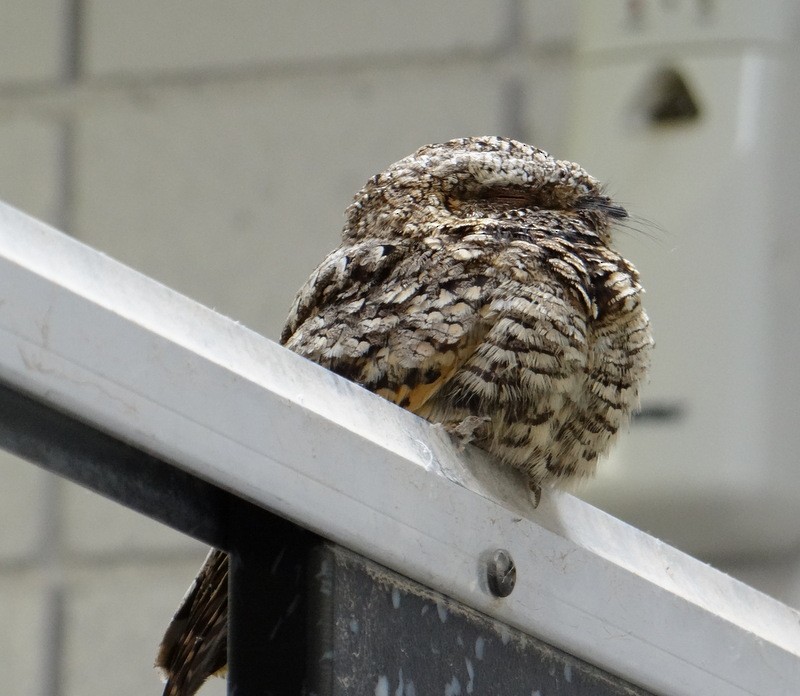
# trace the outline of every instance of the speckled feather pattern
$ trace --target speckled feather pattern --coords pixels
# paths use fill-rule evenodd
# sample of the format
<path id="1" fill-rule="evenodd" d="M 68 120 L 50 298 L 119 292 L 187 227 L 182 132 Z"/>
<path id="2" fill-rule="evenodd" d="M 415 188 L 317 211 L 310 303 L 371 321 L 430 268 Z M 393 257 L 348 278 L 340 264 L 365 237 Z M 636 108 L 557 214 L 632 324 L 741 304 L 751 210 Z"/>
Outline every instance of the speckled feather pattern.
<path id="1" fill-rule="evenodd" d="M 589 475 L 638 401 L 638 386 L 645 373 L 652 341 L 635 268 L 610 248 L 610 223 L 625 212 L 604 196 L 598 183 L 576 164 L 556 160 L 534 147 L 501 138 L 472 138 L 426 147 L 370 180 L 348 210 L 342 245 L 325 259 L 298 294 L 281 339 L 288 348 L 455 432 L 465 419 L 477 415 L 482 421 L 472 440 L 502 462 L 525 471 L 534 486 L 564 478 Z"/>
<path id="2" fill-rule="evenodd" d="M 590 475 L 638 403 L 638 390 L 647 368 L 652 342 L 648 320 L 641 303 L 642 291 L 635 268 L 611 248 L 611 226 L 627 213 L 608 198 L 597 181 L 574 163 L 556 160 L 535 147 L 500 137 L 479 137 L 424 147 L 368 181 L 347 211 L 341 246 L 329 254 L 299 291 L 280 340 L 291 349 L 490 452 L 499 463 L 525 471 L 533 488 Z M 191 685 L 165 689 L 170 696 L 188 696 L 199 687 L 209 670 Z M 164 655 L 171 651 L 163 646 L 158 663 L 169 672 Z"/>

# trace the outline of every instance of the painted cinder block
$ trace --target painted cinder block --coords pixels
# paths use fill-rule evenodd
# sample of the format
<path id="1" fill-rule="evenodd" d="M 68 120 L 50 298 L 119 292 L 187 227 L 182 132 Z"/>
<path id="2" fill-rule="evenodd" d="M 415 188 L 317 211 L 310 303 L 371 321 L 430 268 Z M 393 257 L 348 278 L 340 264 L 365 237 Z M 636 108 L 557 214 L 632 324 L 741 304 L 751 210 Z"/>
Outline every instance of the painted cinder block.
<path id="1" fill-rule="evenodd" d="M 9 118 L 0 118 L 0 199 L 46 222 L 58 226 L 63 224 L 62 218 L 63 182 L 62 176 L 66 129 L 59 120 L 19 114 Z"/>
<path id="2" fill-rule="evenodd" d="M 69 574 L 66 591 L 63 675 L 60 693 L 64 696 L 99 696 L 112 693 L 118 696 L 136 696 L 160 693 L 158 674 L 153 668 L 158 643 L 168 622 L 204 556 L 201 552 L 196 560 L 150 563 L 143 562 L 112 564 L 99 563 L 82 565 Z"/>
<path id="3" fill-rule="evenodd" d="M 0 681 L 4 693 L 12 693 L 22 696 L 38 696 L 44 693 L 46 678 L 45 674 L 48 621 L 48 589 L 41 575 L 33 569 L 14 572 L 0 572 L 0 669 Z"/>
<path id="4" fill-rule="evenodd" d="M 221 3 L 216 0 L 194 0 L 191 5 L 173 0 L 143 0 L 133 4 L 120 0 L 89 0 L 85 4 L 85 40 L 84 67 L 89 75 L 129 74 L 210 71 L 257 65 L 383 57 L 434 55 L 489 50 L 499 44 L 507 20 L 508 2 L 486 3 L 475 0 L 447 0 L 437 3 L 414 0 L 401 3 L 348 1 L 332 3 L 321 0 L 280 0 L 267 3 L 257 0 L 237 0 Z"/>
<path id="5" fill-rule="evenodd" d="M 31 82 L 56 81 L 61 77 L 69 60 L 66 37 L 69 30 L 68 11 L 70 3 L 65 0 L 4 0 L 0 13 L 0 85 L 20 85 Z"/>
<path id="6" fill-rule="evenodd" d="M 222 85 L 137 91 L 135 98 L 123 96 L 85 114 L 77 130 L 75 199 L 75 235 L 93 246 L 270 337 L 277 337 L 297 289 L 324 255 L 338 243 L 345 208 L 368 177 L 423 144 L 472 133 L 496 132 L 502 89 L 491 73 L 468 64 L 385 70 L 372 69 L 344 75 L 309 76 Z"/>

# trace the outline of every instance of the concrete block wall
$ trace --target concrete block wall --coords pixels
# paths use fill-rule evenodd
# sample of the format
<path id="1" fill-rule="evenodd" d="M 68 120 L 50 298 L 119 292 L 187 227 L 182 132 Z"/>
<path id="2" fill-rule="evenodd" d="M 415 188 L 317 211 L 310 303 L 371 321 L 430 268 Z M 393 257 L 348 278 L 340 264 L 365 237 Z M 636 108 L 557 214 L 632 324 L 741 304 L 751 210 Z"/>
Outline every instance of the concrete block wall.
<path id="1" fill-rule="evenodd" d="M 295 292 L 321 257 L 337 243 L 345 206 L 369 176 L 423 144 L 466 134 L 507 133 L 558 151 L 569 90 L 574 3 L 552 0 L 486 3 L 475 0 L 391 3 L 235 0 L 231 2 L 159 0 L 7 0 L 0 31 L 0 197 L 155 278 L 275 338 Z M 0 452 L 0 690 L 25 696 L 160 694 L 160 684 L 151 667 L 160 634 L 204 556 L 203 545 Z M 213 680 L 202 693 L 224 693 L 224 681 Z"/>
<path id="2" fill-rule="evenodd" d="M 575 0 L 465 0 L 385 2 L 302 0 L 194 0 L 191 4 L 172 0 L 5 0 L 0 35 L 0 197 L 155 278 L 273 338 L 277 336 L 294 293 L 323 255 L 337 243 L 346 204 L 369 176 L 423 144 L 468 134 L 503 133 L 560 153 L 572 75 Z M 160 634 L 205 554 L 203 545 L 0 452 L 0 690 L 22 696 L 144 695 L 161 693 L 151 666 Z M 771 583 L 768 564 L 750 567 L 752 577 L 790 596 L 793 589 Z M 202 691 L 206 696 L 224 693 L 224 683 L 216 679 Z"/>

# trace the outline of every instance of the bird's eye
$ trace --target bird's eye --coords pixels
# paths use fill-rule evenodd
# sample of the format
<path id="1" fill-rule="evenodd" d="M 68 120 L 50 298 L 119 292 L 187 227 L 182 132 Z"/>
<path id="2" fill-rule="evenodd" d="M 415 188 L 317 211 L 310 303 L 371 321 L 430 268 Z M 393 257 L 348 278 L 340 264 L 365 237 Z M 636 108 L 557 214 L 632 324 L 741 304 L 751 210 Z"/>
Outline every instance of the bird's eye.
<path id="1" fill-rule="evenodd" d="M 469 211 L 476 210 L 485 212 L 489 210 L 506 211 L 517 209 L 537 207 L 545 207 L 535 200 L 530 191 L 509 187 L 492 187 L 476 190 L 462 190 L 448 197 L 447 204 L 452 211 Z"/>
<path id="2" fill-rule="evenodd" d="M 506 189 L 492 189 L 488 190 L 483 198 L 516 208 L 529 207 L 532 205 L 531 197 L 523 192 L 518 190 L 508 188 Z"/>

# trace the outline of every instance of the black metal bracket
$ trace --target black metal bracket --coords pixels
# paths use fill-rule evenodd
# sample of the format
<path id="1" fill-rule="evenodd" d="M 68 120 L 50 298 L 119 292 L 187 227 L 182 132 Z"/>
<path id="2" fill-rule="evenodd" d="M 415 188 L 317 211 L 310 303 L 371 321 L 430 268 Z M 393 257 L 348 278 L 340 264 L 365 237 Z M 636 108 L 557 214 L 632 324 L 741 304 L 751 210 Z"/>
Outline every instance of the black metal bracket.
<path id="1" fill-rule="evenodd" d="M 419 696 L 430 694 L 497 696 L 516 694 L 618 696 L 646 696 L 644 692 L 569 655 L 312 534 L 289 522 L 9 387 L 0 384 L 0 447 L 189 535 L 230 552 L 228 693 L 237 696 L 342 696 L 356 694 Z"/>
<path id="2" fill-rule="evenodd" d="M 308 693 L 320 696 L 348 696 L 352 694 L 380 694 L 408 696 L 431 694 L 502 696 L 513 694 L 549 696 L 645 696 L 646 692 L 519 631 L 509 627 L 341 547 L 326 544 L 315 548 L 310 567 L 310 617 L 313 637 L 308 660 Z"/>

